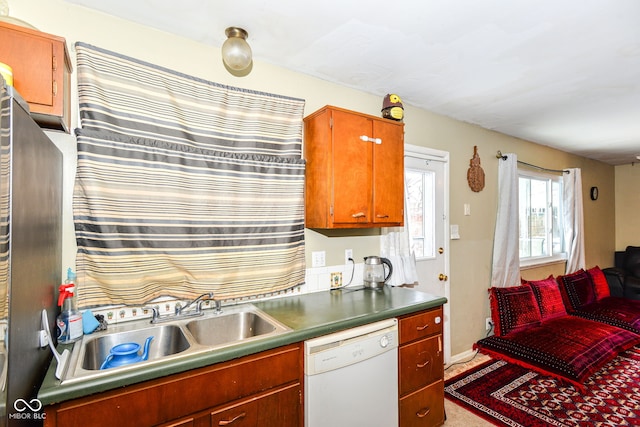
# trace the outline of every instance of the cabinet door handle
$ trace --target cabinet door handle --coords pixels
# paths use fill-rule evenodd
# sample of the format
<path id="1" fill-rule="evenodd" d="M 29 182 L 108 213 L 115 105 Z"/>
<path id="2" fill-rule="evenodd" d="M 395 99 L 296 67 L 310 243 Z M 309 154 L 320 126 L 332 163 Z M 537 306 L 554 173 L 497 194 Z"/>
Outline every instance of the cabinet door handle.
<path id="1" fill-rule="evenodd" d="M 389 215 L 387 214 L 377 214 L 377 216 L 376 214 L 377 218 L 389 218 Z"/>
<path id="2" fill-rule="evenodd" d="M 419 368 L 423 368 L 427 366 L 428 364 L 429 366 L 430 361 L 426 361 L 423 363 L 418 363 L 417 366 Z"/>
<path id="3" fill-rule="evenodd" d="M 364 212 L 359 212 L 351 215 L 353 216 L 351 217 L 356 218 L 361 218 L 366 216 Z"/>
<path id="4" fill-rule="evenodd" d="M 219 427 L 220 426 L 224 426 L 229 425 L 245 417 L 247 413 L 243 412 L 242 413 L 229 420 L 222 420 L 218 422 Z"/>
<path id="5" fill-rule="evenodd" d="M 423 418 L 427 416 L 430 412 L 430 408 L 425 408 L 416 413 L 416 414 L 418 418 Z"/>
<path id="6" fill-rule="evenodd" d="M 419 331 L 423 331 L 426 330 L 429 326 L 429 324 L 426 324 L 422 326 L 418 326 L 415 328 Z"/>
<path id="7" fill-rule="evenodd" d="M 365 135 L 361 135 L 360 138 L 362 141 L 369 142 L 373 142 L 378 145 L 382 144 L 382 139 L 380 138 L 375 138 L 369 137 Z"/>

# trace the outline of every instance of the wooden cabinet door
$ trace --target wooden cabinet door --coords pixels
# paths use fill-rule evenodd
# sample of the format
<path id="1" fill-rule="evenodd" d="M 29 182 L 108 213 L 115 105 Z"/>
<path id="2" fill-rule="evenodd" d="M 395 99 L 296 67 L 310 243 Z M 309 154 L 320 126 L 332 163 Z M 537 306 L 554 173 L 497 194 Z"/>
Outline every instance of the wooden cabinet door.
<path id="1" fill-rule="evenodd" d="M 43 106 L 52 107 L 54 103 L 53 94 L 53 79 L 52 62 L 54 46 L 50 39 L 39 37 L 22 32 L 0 27 L 0 31 L 3 41 L 0 45 L 0 61 L 4 62 L 12 67 L 14 76 L 14 87 L 31 106 L 35 104 Z"/>
<path id="2" fill-rule="evenodd" d="M 373 223 L 395 223 L 402 226 L 404 219 L 404 160 L 403 127 L 392 122 L 374 121 L 373 126 L 374 137 L 381 140 L 380 144 L 373 144 Z"/>
<path id="3" fill-rule="evenodd" d="M 7 23 L 0 22 L 0 61 L 5 63 L 12 67 L 13 73 L 14 87 L 22 97 L 29 105 L 32 116 L 39 125 L 62 130 L 68 132 L 70 124 L 70 99 L 69 90 L 71 66 L 64 38 L 40 32 L 36 30 Z"/>
<path id="4" fill-rule="evenodd" d="M 360 136 L 373 137 L 373 128 L 372 121 L 362 116 L 337 110 L 332 113 L 333 120 L 332 127 L 332 145 L 333 211 L 333 222 L 345 224 L 352 223 L 371 223 L 373 157 L 372 143 L 361 139 Z"/>
<path id="5" fill-rule="evenodd" d="M 255 427 L 300 427 L 304 425 L 302 406 L 302 389 L 299 383 L 298 383 L 265 395 L 258 400 L 258 421 Z"/>
<path id="6" fill-rule="evenodd" d="M 196 425 L 196 420 L 192 417 L 188 417 L 186 418 L 159 425 L 158 427 L 195 427 Z M 207 427 L 209 426 L 205 424 L 203 427 Z"/>

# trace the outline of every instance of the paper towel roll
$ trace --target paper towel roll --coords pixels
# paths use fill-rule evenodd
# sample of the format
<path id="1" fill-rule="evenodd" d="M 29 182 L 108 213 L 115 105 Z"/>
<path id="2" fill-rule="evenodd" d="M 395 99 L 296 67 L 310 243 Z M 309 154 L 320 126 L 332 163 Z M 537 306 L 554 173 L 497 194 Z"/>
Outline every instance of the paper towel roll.
<path id="1" fill-rule="evenodd" d="M 4 79 L 6 83 L 7 86 L 13 86 L 13 75 L 12 68 L 8 65 L 4 63 L 0 62 L 0 73 Z"/>

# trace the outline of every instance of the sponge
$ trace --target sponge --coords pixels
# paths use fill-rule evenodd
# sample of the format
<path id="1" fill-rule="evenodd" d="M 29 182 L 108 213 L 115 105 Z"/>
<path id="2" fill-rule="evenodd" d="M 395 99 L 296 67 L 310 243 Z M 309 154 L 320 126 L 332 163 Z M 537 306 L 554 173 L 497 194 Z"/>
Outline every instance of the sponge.
<path id="1" fill-rule="evenodd" d="M 84 334 L 90 334 L 96 330 L 96 329 L 99 325 L 99 323 L 93 314 L 90 310 L 86 310 L 85 312 L 84 310 L 82 321 L 83 319 L 83 330 Z"/>

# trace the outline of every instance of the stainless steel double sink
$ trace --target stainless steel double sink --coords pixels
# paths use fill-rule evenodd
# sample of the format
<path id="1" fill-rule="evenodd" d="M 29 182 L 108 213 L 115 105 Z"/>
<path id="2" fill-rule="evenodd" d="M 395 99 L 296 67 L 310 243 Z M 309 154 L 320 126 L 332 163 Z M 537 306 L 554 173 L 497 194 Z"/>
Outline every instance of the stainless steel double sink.
<path id="1" fill-rule="evenodd" d="M 238 306 L 224 307 L 222 313 L 217 314 L 212 310 L 204 310 L 203 316 L 164 321 L 159 324 L 151 324 L 149 318 L 109 326 L 107 331 L 86 335 L 79 341 L 74 344 L 69 360 L 69 364 L 61 381 L 66 383 L 104 376 L 127 370 L 133 370 L 141 366 L 191 355 L 277 335 L 292 330 L 251 304 L 243 304 Z M 102 370 L 100 368 L 114 346 L 125 343 L 136 343 L 143 347 L 146 339 L 153 335 L 149 348 L 147 360 Z"/>

